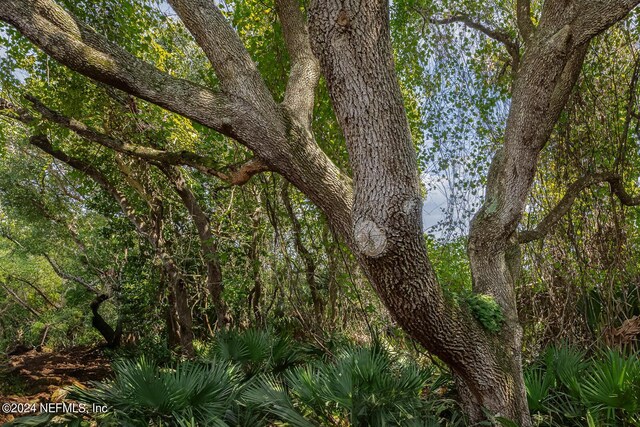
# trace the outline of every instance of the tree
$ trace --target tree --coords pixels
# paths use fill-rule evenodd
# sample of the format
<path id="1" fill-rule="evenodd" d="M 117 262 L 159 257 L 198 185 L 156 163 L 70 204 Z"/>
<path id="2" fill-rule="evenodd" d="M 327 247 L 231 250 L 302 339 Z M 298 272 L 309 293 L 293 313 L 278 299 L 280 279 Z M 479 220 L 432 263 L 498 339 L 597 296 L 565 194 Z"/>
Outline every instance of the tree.
<path id="1" fill-rule="evenodd" d="M 204 87 L 165 73 L 107 40 L 53 0 L 1 0 L 0 17 L 57 61 L 84 75 L 135 95 L 226 135 L 250 149 L 263 167 L 250 169 L 252 174 L 268 169 L 283 175 L 323 211 L 335 233 L 347 244 L 393 316 L 409 334 L 450 366 L 456 377 L 466 411 L 475 420 L 483 418 L 483 408 L 530 426 L 521 369 L 521 329 L 518 323 L 514 285 L 519 267 L 517 230 L 534 177 L 539 154 L 546 143 L 576 82 L 591 39 L 625 17 L 640 0 L 546 0 L 534 25 L 529 0 L 519 0 L 515 9 L 521 43 L 509 43 L 514 79 L 504 145 L 492 161 L 484 203 L 472 221 L 468 247 L 475 294 L 493 299 L 506 319 L 497 334 L 484 329 L 466 306 L 448 299 L 430 264 L 421 225 L 421 193 L 417 161 L 395 68 L 389 30 L 389 5 L 387 1 L 311 1 L 308 10 L 309 31 L 297 0 L 275 0 L 292 66 L 282 103 L 274 99 L 247 50 L 214 2 L 203 0 L 173 0 L 169 2 L 206 55 L 219 81 L 219 89 Z M 321 74 L 326 80 L 332 104 L 346 140 L 352 178 L 338 168 L 316 143 L 311 125 L 315 89 Z M 178 157 L 173 164 L 186 164 L 186 160 Z"/>

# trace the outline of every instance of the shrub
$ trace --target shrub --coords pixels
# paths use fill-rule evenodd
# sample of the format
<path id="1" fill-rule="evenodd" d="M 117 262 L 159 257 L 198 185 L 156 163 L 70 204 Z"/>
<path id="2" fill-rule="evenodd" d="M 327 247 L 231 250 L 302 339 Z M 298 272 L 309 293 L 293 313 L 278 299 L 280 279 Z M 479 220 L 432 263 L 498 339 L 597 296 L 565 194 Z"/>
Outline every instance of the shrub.
<path id="1" fill-rule="evenodd" d="M 174 369 L 162 369 L 144 357 L 134 361 L 122 360 L 113 364 L 115 379 L 101 383 L 93 383 L 94 388 L 90 389 L 73 388 L 69 398 L 91 404 L 106 405 L 110 409 L 103 422 L 113 421 L 120 425 L 168 425 L 191 426 L 199 425 L 226 426 L 233 420 L 233 407 L 236 403 L 242 387 L 238 367 L 225 362 L 214 362 L 207 364 L 187 362 L 181 363 Z"/>
<path id="2" fill-rule="evenodd" d="M 261 378 L 244 393 L 246 401 L 271 415 L 273 419 L 294 426 L 303 427 L 319 425 L 380 426 L 390 425 L 401 426 L 418 425 L 422 426 L 441 425 L 435 413 L 449 409 L 451 402 L 424 399 L 424 393 L 433 392 L 441 383 L 434 380 L 434 369 L 421 369 L 413 362 L 401 363 L 379 348 L 346 349 L 332 362 L 320 361 L 293 369 L 284 375 L 284 379 L 280 380 L 270 375 Z M 427 387 L 431 379 L 432 387 Z"/>

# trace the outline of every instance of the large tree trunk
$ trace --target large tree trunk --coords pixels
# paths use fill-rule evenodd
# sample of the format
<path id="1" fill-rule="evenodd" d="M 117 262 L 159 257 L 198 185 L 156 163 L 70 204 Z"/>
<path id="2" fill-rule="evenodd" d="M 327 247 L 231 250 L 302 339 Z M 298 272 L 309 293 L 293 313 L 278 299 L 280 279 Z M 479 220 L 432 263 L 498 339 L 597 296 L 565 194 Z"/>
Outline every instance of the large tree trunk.
<path id="1" fill-rule="evenodd" d="M 313 46 L 327 81 L 336 114 L 344 131 L 353 172 L 355 195 L 353 207 L 354 249 L 365 272 L 398 323 L 423 345 L 450 365 L 461 385 L 468 413 L 476 420 L 483 418 L 483 408 L 518 421 L 523 425 L 530 424 L 520 368 L 520 345 L 504 345 L 504 339 L 515 333 L 505 329 L 501 335 L 494 335 L 484 330 L 464 307 L 458 308 L 447 302 L 427 256 L 421 221 L 421 196 L 416 157 L 395 72 L 389 33 L 387 1 L 369 2 L 313 2 L 310 11 L 310 20 Z"/>

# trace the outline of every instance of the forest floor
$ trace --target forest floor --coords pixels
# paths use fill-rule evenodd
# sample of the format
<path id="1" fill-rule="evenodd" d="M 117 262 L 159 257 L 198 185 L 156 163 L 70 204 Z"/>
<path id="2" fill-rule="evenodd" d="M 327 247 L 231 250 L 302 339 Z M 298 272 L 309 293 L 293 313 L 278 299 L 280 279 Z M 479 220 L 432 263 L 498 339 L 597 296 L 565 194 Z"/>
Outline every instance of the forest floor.
<path id="1" fill-rule="evenodd" d="M 111 372 L 109 360 L 103 355 L 101 348 L 89 347 L 76 347 L 55 352 L 37 351 L 33 349 L 26 352 L 8 357 L 8 362 L 3 368 L 1 380 L 6 391 L 0 389 L 1 403 L 23 403 L 36 404 L 62 401 L 66 394 L 64 388 L 71 385 L 87 385 L 92 381 L 97 381 L 107 378 Z M 12 420 L 13 416 L 0 412 L 0 424 Z"/>

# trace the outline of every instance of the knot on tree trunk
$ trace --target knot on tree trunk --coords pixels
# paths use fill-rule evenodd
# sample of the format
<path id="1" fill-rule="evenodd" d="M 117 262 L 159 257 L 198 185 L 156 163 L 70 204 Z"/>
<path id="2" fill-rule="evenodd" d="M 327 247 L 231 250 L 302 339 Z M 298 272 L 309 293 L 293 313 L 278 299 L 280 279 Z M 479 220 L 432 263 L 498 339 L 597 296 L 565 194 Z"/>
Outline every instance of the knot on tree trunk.
<path id="1" fill-rule="evenodd" d="M 354 234 L 356 243 L 360 252 L 369 257 L 378 257 L 382 255 L 387 247 L 387 237 L 385 232 L 374 222 L 370 220 L 359 220 L 354 227 Z"/>

